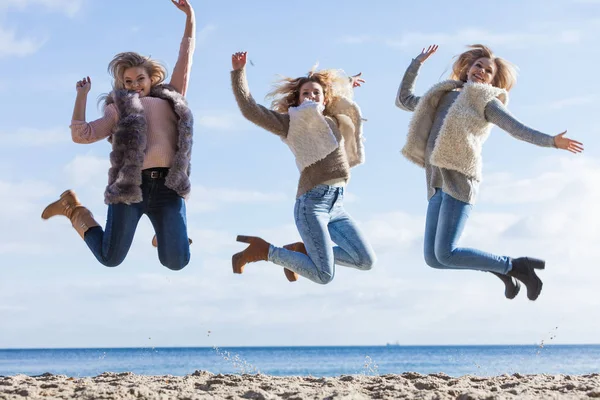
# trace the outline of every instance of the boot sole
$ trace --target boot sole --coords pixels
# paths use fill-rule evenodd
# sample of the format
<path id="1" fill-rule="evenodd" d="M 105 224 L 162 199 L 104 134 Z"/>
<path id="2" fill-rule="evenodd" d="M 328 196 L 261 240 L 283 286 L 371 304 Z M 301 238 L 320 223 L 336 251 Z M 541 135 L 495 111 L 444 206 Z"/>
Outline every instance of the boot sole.
<path id="1" fill-rule="evenodd" d="M 242 256 L 243 252 L 235 253 L 232 257 L 232 265 L 233 273 L 236 274 L 242 274 L 244 270 L 245 265 L 237 266 L 238 262 L 237 262 Z"/>
<path id="2" fill-rule="evenodd" d="M 517 298 L 516 297 L 520 291 L 521 287 L 520 283 L 515 279 L 513 278 L 510 279 L 514 281 L 513 282 L 515 288 L 513 293 L 506 293 L 505 291 L 505 296 L 506 298 L 511 300 L 515 298 Z"/>
<path id="3" fill-rule="evenodd" d="M 540 295 L 542 290 L 543 284 L 541 280 L 534 271 L 532 271 L 536 279 L 537 283 L 537 287 L 535 292 L 533 296 L 530 297 L 528 293 L 528 299 L 532 301 L 535 301 Z M 545 261 L 540 259 L 530 258 L 528 260 L 530 264 L 529 265 L 535 270 L 544 270 L 545 268 Z"/>
<path id="4" fill-rule="evenodd" d="M 530 297 L 528 292 L 528 296 L 527 296 L 529 300 L 533 301 L 537 300 L 537 299 L 541 293 L 543 285 L 543 282 L 538 278 L 539 285 L 534 296 Z"/>

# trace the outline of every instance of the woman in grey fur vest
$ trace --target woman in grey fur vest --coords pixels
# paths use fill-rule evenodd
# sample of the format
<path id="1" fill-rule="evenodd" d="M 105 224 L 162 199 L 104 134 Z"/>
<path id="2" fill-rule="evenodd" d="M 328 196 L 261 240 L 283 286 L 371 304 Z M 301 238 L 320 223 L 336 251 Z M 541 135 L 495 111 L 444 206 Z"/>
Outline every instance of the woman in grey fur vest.
<path id="1" fill-rule="evenodd" d="M 566 132 L 553 136 L 542 133 L 525 126 L 513 117 L 507 109 L 508 93 L 516 81 L 516 75 L 513 65 L 495 56 L 490 49 L 482 45 L 474 45 L 467 51 L 459 55 L 453 66 L 451 79 L 435 85 L 421 97 L 413 95 L 415 82 L 420 67 L 438 48 L 434 45 L 422 51 L 411 63 L 404 76 L 396 97 L 396 105 L 403 110 L 414 112 L 410 125 L 406 143 L 401 152 L 407 159 L 425 169 L 428 192 L 428 205 L 424 238 L 424 255 L 426 263 L 433 268 L 446 269 L 467 269 L 488 271 L 499 277 L 505 283 L 505 296 L 510 299 L 516 296 L 520 288 L 519 281 L 525 284 L 528 298 L 536 301 L 542 289 L 542 282 L 535 272 L 545 268 L 545 261 L 527 257 L 515 258 L 490 254 L 476 249 L 459 247 L 458 243 L 472 208 L 475 203 L 482 176 L 482 147 L 494 123 L 517 139 L 539 146 L 562 149 L 577 153 L 583 151 L 583 145 L 564 136 Z"/>
<path id="2" fill-rule="evenodd" d="M 42 213 L 43 220 L 58 215 L 66 216 L 101 264 L 111 267 L 121 264 L 129 251 L 140 218 L 146 213 L 157 233 L 152 243 L 157 246 L 160 262 L 169 269 L 180 270 L 189 263 L 190 253 L 186 217 L 185 199 L 190 192 L 190 163 L 192 144 L 193 118 L 184 96 L 187 90 L 195 43 L 195 13 L 188 0 L 170 0 L 175 6 L 186 14 L 186 23 L 178 58 L 169 84 L 164 83 L 167 73 L 166 69 L 157 61 L 134 52 L 118 53 L 108 66 L 113 80 L 113 91 L 105 97 L 104 117 L 89 123 L 85 121 L 87 97 L 92 85 L 89 76 L 76 83 L 77 94 L 70 128 L 73 142 L 87 144 L 108 138 L 112 145 L 105 198 L 108 209 L 106 225 L 104 231 L 93 217 L 91 212 L 81 204 L 72 189 L 63 192 L 58 200 L 50 204 Z"/>
<path id="3" fill-rule="evenodd" d="M 362 270 L 370 270 L 375 261 L 375 255 L 370 245 L 344 207 L 343 200 L 351 168 L 364 162 L 361 113 L 357 104 L 352 100 L 353 88 L 364 82 L 359 75 L 347 78 L 337 70 L 310 71 L 306 76 L 295 78 L 283 78 L 269 96 L 273 99 L 271 110 L 255 102 L 250 92 L 246 78 L 246 66 L 247 53 L 232 54 L 232 68 L 231 75 L 233 92 L 242 114 L 250 121 L 278 136 L 292 150 L 300 174 L 294 211 L 296 225 L 303 241 L 281 247 L 277 247 L 258 237 L 238 236 L 236 241 L 248 243 L 248 248 L 232 256 L 233 273 L 241 274 L 247 263 L 263 260 L 282 266 L 288 281 L 296 281 L 299 275 L 319 284 L 327 284 L 333 280 L 336 264 Z"/>

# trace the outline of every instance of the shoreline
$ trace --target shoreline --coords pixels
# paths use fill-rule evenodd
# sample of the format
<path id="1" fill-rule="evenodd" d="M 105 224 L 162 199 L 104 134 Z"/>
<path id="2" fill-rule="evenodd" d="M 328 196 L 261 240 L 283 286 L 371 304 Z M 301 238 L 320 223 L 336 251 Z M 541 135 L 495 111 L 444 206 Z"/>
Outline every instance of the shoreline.
<path id="1" fill-rule="evenodd" d="M 215 374 L 205 371 L 197 371 L 186 376 L 153 376 L 137 375 L 130 372 L 118 373 L 107 372 L 94 377 L 71 377 L 64 375 L 45 374 L 38 376 L 19 375 L 0 377 L 0 399 L 14 400 L 21 399 L 178 399 L 324 399 L 361 399 L 384 398 L 484 400 L 482 399 L 565 399 L 600 398 L 600 373 L 577 375 L 516 374 L 485 377 L 469 375 L 454 377 L 442 373 L 425 375 L 413 372 L 372 376 L 364 375 L 342 375 L 334 377 L 290 376 Z"/>

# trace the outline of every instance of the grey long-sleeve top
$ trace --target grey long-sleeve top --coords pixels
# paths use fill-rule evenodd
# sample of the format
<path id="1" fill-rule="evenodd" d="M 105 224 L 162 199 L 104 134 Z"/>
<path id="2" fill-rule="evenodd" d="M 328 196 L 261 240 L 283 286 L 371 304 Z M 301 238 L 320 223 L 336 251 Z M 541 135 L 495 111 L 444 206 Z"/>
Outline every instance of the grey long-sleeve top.
<path id="1" fill-rule="evenodd" d="M 440 100 L 428 139 L 425 156 L 425 164 L 428 200 L 434 195 L 437 188 L 454 198 L 469 204 L 475 204 L 479 189 L 480 182 L 468 177 L 460 172 L 431 165 L 429 161 L 431 154 L 445 118 L 451 106 L 461 92 L 455 91 L 447 92 Z M 494 99 L 485 106 L 485 117 L 487 121 L 501 128 L 515 138 L 543 147 L 555 147 L 553 137 L 535 130 L 525 125 L 516 119 L 503 104 L 500 100 Z M 397 95 L 396 104 L 407 110 L 414 111 L 421 97 L 414 95 L 415 82 L 421 65 L 418 61 L 413 59 L 404 76 Z"/>

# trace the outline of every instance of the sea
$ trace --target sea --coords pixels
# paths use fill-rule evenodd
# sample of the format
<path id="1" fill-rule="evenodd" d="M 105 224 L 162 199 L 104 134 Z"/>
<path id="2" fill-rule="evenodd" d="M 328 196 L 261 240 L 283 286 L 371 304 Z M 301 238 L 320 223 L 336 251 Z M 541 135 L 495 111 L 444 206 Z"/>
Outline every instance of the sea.
<path id="1" fill-rule="evenodd" d="M 130 372 L 143 375 L 161 375 L 184 376 L 199 370 L 208 371 L 215 374 L 263 374 L 279 376 L 302 376 L 325 377 L 345 375 L 370 375 L 401 374 L 405 372 L 415 372 L 423 374 L 442 373 L 456 377 L 467 375 L 482 376 L 495 376 L 505 374 L 553 374 L 580 375 L 600 372 L 600 345 L 552 345 L 429 346 L 406 346 L 402 345 L 362 346 L 276 347 L 223 347 L 130 348 L 16 349 L 0 349 L 0 376 L 13 376 L 19 374 L 35 376 L 47 373 L 77 377 L 92 377 L 107 372 Z"/>

